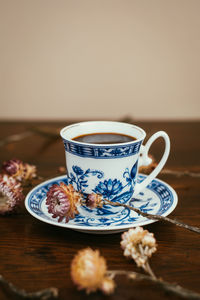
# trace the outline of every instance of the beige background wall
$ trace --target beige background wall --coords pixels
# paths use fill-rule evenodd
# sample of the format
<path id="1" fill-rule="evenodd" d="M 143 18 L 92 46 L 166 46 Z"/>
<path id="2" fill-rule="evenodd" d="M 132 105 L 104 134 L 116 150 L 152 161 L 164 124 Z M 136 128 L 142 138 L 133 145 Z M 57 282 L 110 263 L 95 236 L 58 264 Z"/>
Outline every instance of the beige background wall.
<path id="1" fill-rule="evenodd" d="M 92 119 L 110 118 L 115 119 L 124 116 L 129 116 L 139 119 L 189 119 L 200 118 L 200 0 L 25 0 L 0 0 L 0 119 L 14 118 L 49 119 L 71 118 Z"/>

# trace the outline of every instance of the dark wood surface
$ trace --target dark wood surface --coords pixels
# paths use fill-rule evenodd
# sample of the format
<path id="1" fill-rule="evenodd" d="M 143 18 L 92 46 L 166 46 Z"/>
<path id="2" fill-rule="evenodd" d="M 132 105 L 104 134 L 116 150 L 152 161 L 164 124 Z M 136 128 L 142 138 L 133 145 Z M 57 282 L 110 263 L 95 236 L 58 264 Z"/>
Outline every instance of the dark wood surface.
<path id="1" fill-rule="evenodd" d="M 120 247 L 121 234 L 103 235 L 93 235 L 82 233 L 43 223 L 33 217 L 23 208 L 20 214 L 0 217 L 0 273 L 8 280 L 17 286 L 31 292 L 52 286 L 59 288 L 59 299 L 122 299 L 126 300 L 137 299 L 180 299 L 170 294 L 166 293 L 156 286 L 147 282 L 134 282 L 122 276 L 117 278 L 117 287 L 114 294 L 104 297 L 100 291 L 87 296 L 84 291 L 78 291 L 72 282 L 70 276 L 70 263 L 77 251 L 89 246 L 94 249 L 99 249 L 102 255 L 106 258 L 109 269 L 142 271 L 137 268 L 134 262 L 125 258 Z M 200 226 L 200 177 L 192 175 L 200 173 L 200 122 L 135 122 L 148 133 L 147 137 L 159 130 L 164 130 L 169 134 L 171 141 L 171 152 L 165 168 L 182 172 L 189 171 L 188 175 L 161 174 L 157 176 L 172 186 L 178 194 L 178 205 L 170 217 L 179 219 L 191 225 Z M 158 245 L 158 249 L 149 262 L 156 275 L 167 281 L 177 283 L 186 288 L 200 293 L 200 235 L 163 222 L 157 222 L 145 227 L 154 234 Z M 4 139 L 8 136 L 30 130 L 34 130 L 34 134 L 20 141 L 8 143 L 0 148 L 0 163 L 11 158 L 18 158 L 24 161 L 37 166 L 38 174 L 45 178 L 58 176 L 58 167 L 65 165 L 64 149 L 62 141 L 59 135 L 59 129 L 71 122 L 48 122 L 44 123 L 24 122 L 0 122 L 0 139 Z M 158 159 L 162 148 L 162 142 L 157 141 L 151 149 L 151 153 Z M 4 295 L 0 290 L 0 299 L 10 299 Z M 48 136 L 41 134 L 41 127 L 43 134 L 45 130 L 49 132 Z"/>

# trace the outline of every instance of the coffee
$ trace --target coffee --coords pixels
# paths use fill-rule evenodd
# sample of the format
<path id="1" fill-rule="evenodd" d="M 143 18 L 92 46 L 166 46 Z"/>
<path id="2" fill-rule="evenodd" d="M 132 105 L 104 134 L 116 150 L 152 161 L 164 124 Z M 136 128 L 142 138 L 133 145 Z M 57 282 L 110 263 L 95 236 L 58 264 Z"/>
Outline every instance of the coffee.
<path id="1" fill-rule="evenodd" d="M 95 144 L 117 144 L 130 142 L 136 140 L 136 138 L 131 136 L 119 133 L 105 132 L 107 133 L 101 132 L 103 133 L 94 133 L 81 135 L 74 138 L 72 139 L 75 141 L 84 143 Z"/>

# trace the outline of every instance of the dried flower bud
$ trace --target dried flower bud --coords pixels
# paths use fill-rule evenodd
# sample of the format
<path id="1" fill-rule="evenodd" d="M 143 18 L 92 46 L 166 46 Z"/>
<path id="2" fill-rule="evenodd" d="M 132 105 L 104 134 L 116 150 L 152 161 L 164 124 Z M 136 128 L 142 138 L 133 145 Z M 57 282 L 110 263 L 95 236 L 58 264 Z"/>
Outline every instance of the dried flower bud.
<path id="1" fill-rule="evenodd" d="M 3 172 L 13 177 L 17 180 L 21 182 L 22 181 L 29 180 L 36 177 L 36 167 L 27 163 L 25 163 L 17 159 L 13 159 L 11 160 L 5 161 L 2 166 Z"/>
<path id="2" fill-rule="evenodd" d="M 143 228 L 141 227 L 138 227 L 130 229 L 128 231 L 123 233 L 122 236 L 121 246 L 124 251 L 124 256 L 130 257 L 134 259 L 138 267 L 144 266 L 147 261 L 157 249 L 156 246 L 156 241 L 153 234 L 148 232 L 147 230 L 143 230 Z"/>
<path id="3" fill-rule="evenodd" d="M 58 173 L 62 173 L 60 174 L 66 173 L 66 168 L 64 166 L 60 166 L 58 169 Z"/>
<path id="4" fill-rule="evenodd" d="M 89 193 L 86 199 L 86 206 L 92 209 L 97 207 L 101 207 L 102 209 L 103 204 L 102 199 L 103 199 L 102 195 L 97 194 L 95 193 L 91 193 L 90 195 Z"/>
<path id="5" fill-rule="evenodd" d="M 115 288 L 115 284 L 113 280 L 114 279 L 108 278 L 110 277 L 105 277 L 102 282 L 101 285 L 100 290 L 101 288 L 101 290 L 104 294 L 109 295 L 113 293 Z"/>
<path id="6" fill-rule="evenodd" d="M 4 175 L 0 174 L 0 215 L 1 215 L 13 212 L 16 210 L 24 199 L 24 194 L 23 196 L 21 185 L 12 177 L 5 174 Z"/>
<path id="7" fill-rule="evenodd" d="M 71 276 L 73 281 L 78 287 L 78 289 L 85 289 L 87 293 L 94 292 L 100 289 L 103 293 L 107 294 L 111 294 L 114 290 L 115 286 L 114 281 L 106 275 L 107 269 L 106 260 L 100 255 L 98 250 L 93 250 L 90 248 L 85 248 L 87 249 L 80 250 L 77 254 L 72 261 L 71 266 Z"/>
<path id="8" fill-rule="evenodd" d="M 61 181 L 60 185 L 55 184 L 51 186 L 48 192 L 47 193 L 46 204 L 48 208 L 48 212 L 52 215 L 53 219 L 58 217 L 58 222 L 61 222 L 64 218 L 66 223 L 71 219 L 75 217 L 75 214 L 79 214 L 77 208 L 80 204 L 81 198 L 81 194 L 75 191 L 72 185 L 67 185 L 62 182 Z"/>

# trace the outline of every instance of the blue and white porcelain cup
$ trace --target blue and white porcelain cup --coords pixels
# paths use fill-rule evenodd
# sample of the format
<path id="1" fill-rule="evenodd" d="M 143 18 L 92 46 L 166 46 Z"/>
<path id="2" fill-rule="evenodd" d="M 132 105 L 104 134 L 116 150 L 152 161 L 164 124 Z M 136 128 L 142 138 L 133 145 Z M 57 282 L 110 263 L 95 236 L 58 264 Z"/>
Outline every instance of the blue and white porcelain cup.
<path id="1" fill-rule="evenodd" d="M 66 162 L 68 182 L 73 185 L 76 190 L 80 191 L 84 194 L 94 193 L 101 194 L 103 197 L 112 201 L 117 201 L 123 203 L 127 202 L 132 197 L 134 197 L 144 189 L 158 174 L 161 170 L 166 162 L 170 151 L 170 141 L 168 135 L 163 131 L 159 131 L 151 136 L 145 145 L 142 145 L 146 135 L 145 131 L 140 127 L 127 123 L 111 121 L 90 121 L 77 123 L 63 128 L 60 133 L 64 143 L 66 158 Z M 151 164 L 151 160 L 148 155 L 149 150 L 153 142 L 160 137 L 164 138 L 165 146 L 164 152 L 160 161 L 154 170 L 147 176 L 143 182 L 137 183 L 138 170 L 139 166 Z M 115 144 L 94 144 L 77 141 L 72 139 L 82 135 L 93 134 L 96 133 L 116 133 L 130 136 L 137 139 L 127 142 Z"/>

